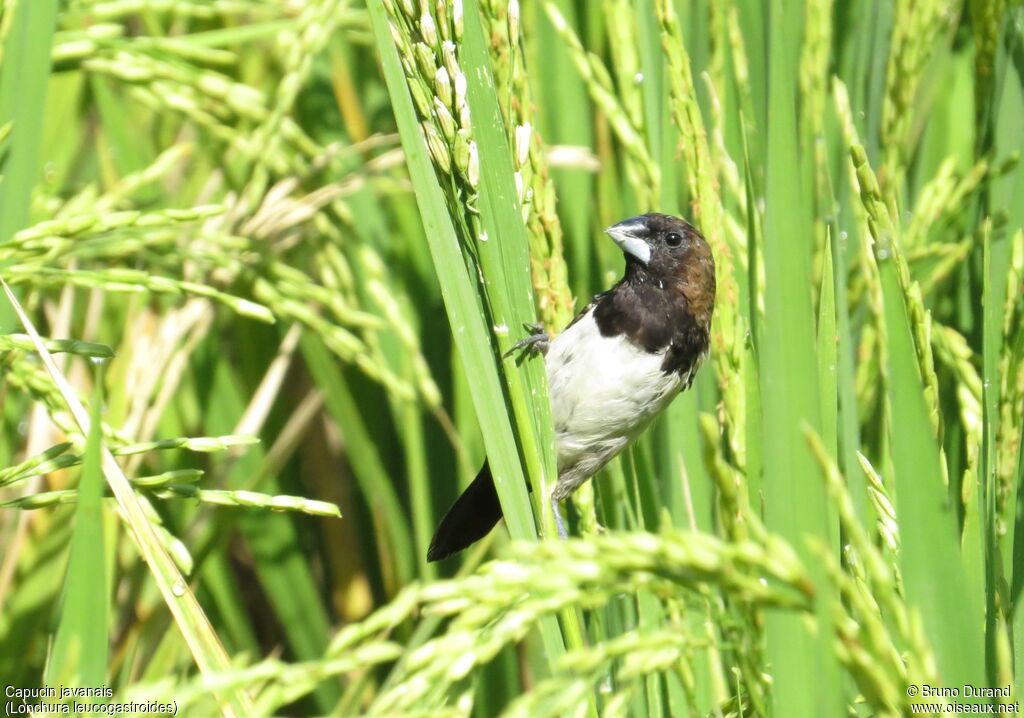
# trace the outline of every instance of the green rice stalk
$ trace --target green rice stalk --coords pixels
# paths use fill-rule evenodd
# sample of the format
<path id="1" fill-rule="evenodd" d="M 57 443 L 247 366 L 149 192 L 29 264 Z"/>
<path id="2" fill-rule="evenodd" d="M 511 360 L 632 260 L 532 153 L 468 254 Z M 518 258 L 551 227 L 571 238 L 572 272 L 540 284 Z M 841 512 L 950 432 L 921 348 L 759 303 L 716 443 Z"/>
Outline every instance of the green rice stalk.
<path id="1" fill-rule="evenodd" d="M 131 535 L 148 566 L 159 590 L 192 654 L 200 670 L 206 672 L 221 670 L 230 665 L 227 653 L 201 607 L 169 555 L 160 543 L 152 524 L 145 514 L 141 503 L 109 450 L 103 449 L 103 469 Z M 29 335 L 33 338 L 38 352 L 48 372 L 56 384 L 81 430 L 87 433 L 90 423 L 83 407 L 41 342 L 37 332 L 5 282 L 0 282 L 10 302 Z M 229 715 L 247 715 L 249 700 L 243 691 L 230 691 L 225 694 L 222 710 Z"/>
<path id="2" fill-rule="evenodd" d="M 39 286 L 56 285 L 69 285 L 88 288 L 102 289 L 109 292 L 139 293 L 146 292 L 165 293 L 175 295 L 186 293 L 213 299 L 242 316 L 273 324 L 275 320 L 273 313 L 265 306 L 247 299 L 227 294 L 207 285 L 152 275 L 142 271 L 117 268 L 90 270 L 68 270 L 49 267 L 42 267 L 18 264 L 7 267 L 6 276 L 11 285 L 31 283 Z"/>
<path id="3" fill-rule="evenodd" d="M 615 693 L 606 698 L 605 715 L 629 715 L 624 705 L 638 688 L 639 680 L 652 674 L 674 671 L 689 673 L 688 662 L 694 659 L 693 653 L 706 650 L 708 645 L 688 634 L 685 626 L 669 624 L 655 632 L 628 633 L 598 645 L 572 651 L 561 659 L 554 676 L 545 680 L 507 707 L 502 715 L 507 717 L 558 716 L 572 715 L 598 687 L 599 682 L 610 679 L 614 680 Z"/>
<path id="4" fill-rule="evenodd" d="M 743 337 L 746 333 L 741 314 L 734 311 L 738 298 L 732 254 L 725 240 L 724 213 L 717 181 L 717 173 L 709 146 L 691 75 L 689 58 L 684 48 L 681 32 L 674 8 L 665 0 L 656 0 L 655 7 L 662 30 L 662 44 L 669 70 L 673 118 L 680 131 L 680 147 L 686 160 L 687 175 L 696 221 L 712 248 L 715 256 L 718 287 L 716 296 L 715 319 L 712 329 L 712 354 L 725 404 L 726 432 L 730 446 L 741 468 L 746 467 L 745 398 L 741 382 L 734 381 L 729 377 L 742 376 L 749 370 L 746 366 Z"/>
<path id="5" fill-rule="evenodd" d="M 944 452 L 941 446 L 943 431 L 938 396 L 938 385 L 931 348 L 931 317 L 924 305 L 919 285 L 911 279 L 909 269 L 898 242 L 898 229 L 880 192 L 877 181 L 867 161 L 862 146 L 853 146 L 850 151 L 860 188 L 861 198 L 867 213 L 867 221 L 871 236 L 875 238 L 874 252 L 877 263 L 889 260 L 893 262 L 903 293 L 915 341 L 913 345 L 924 384 L 924 395 L 933 432 L 939 442 L 940 461 L 943 481 L 948 485 L 948 474 Z"/>
<path id="6" fill-rule="evenodd" d="M 867 482 L 867 487 L 876 518 L 877 535 L 881 545 L 889 550 L 894 557 L 898 554 L 899 544 L 899 528 L 895 508 L 892 503 L 889 493 L 881 476 L 864 454 L 858 452 L 856 457 Z M 902 583 L 898 573 L 898 567 L 894 565 L 897 583 Z"/>
<path id="7" fill-rule="evenodd" d="M 902 596 L 898 569 L 887 561 L 859 521 L 843 477 L 818 436 L 809 430 L 807 439 L 824 473 L 831 501 L 838 511 L 844 534 L 850 542 L 843 563 L 850 568 L 844 571 L 835 557 L 823 548 L 819 553 L 839 591 L 840 600 L 834 603 L 833 610 L 839 618 L 835 621 L 838 654 L 872 707 L 886 715 L 903 715 L 908 708 L 907 685 L 936 684 L 935 659 L 918 623 L 908 609 Z"/>
<path id="8" fill-rule="evenodd" d="M 953 686 L 959 681 L 980 680 L 982 659 L 980 623 L 983 617 L 980 601 L 981 587 L 967 582 L 964 567 L 965 556 L 959 550 L 955 519 L 946 500 L 944 460 L 935 435 L 935 425 L 927 393 L 927 375 L 923 375 L 921 359 L 928 346 L 921 346 L 920 332 L 915 338 L 912 321 L 916 296 L 908 290 L 907 268 L 897 249 L 898 236 L 862 148 L 854 145 L 850 153 L 857 170 L 862 199 L 867 210 L 885 297 L 885 320 L 890 344 L 888 393 L 894 424 L 901 429 L 893 432 L 893 462 L 896 469 L 896 507 L 903 527 L 901 559 L 909 600 L 921 611 L 926 626 L 945 626 L 945 630 L 932 631 L 940 673 Z M 950 579 L 940 587 L 933 579 L 940 571 Z"/>
<path id="9" fill-rule="evenodd" d="M 432 118 L 438 107 L 427 99 L 426 84 L 418 75 L 410 21 L 390 2 L 386 8 L 370 7 L 377 47 L 380 52 L 410 171 L 418 196 L 418 203 L 453 334 L 468 376 L 476 381 L 473 397 L 507 524 L 513 536 L 523 538 L 537 535 L 525 490 L 526 482 L 502 382 L 496 367 L 495 340 L 496 325 L 486 326 L 482 294 L 474 276 L 468 274 L 462 241 L 470 252 L 481 237 L 481 231 L 457 234 L 451 217 L 463 216 L 463 211 L 454 209 L 438 183 L 435 167 L 441 171 L 446 187 L 457 181 L 468 192 L 471 206 L 481 179 L 478 150 L 466 133 L 454 135 L 452 142 L 466 141 L 466 148 L 455 155 L 466 161 L 456 167 L 458 174 L 445 176 L 446 151 L 440 133 L 431 122 L 421 123 L 415 111 Z M 551 661 L 563 652 L 563 638 L 557 626 L 550 620 L 541 623 L 541 634 Z M 453 36 L 458 39 L 463 35 L 463 18 L 454 15 L 451 19 Z M 422 37 L 435 41 L 436 26 L 431 19 Z M 433 134 L 417 134 L 416 125 L 434 129 Z M 421 50 L 419 56 L 428 61 L 434 59 Z M 527 435 L 531 428 L 521 425 L 520 431 Z M 536 495 L 544 495 L 543 483 Z M 459 221 L 460 231 L 467 226 Z"/>
<path id="10" fill-rule="evenodd" d="M 890 48 L 887 59 L 885 96 L 882 108 L 882 137 L 884 177 L 884 191 L 887 198 L 895 198 L 901 191 L 900 185 L 909 162 L 908 148 L 913 146 L 910 135 L 914 118 L 920 110 L 916 105 L 929 59 L 934 56 L 938 45 L 949 40 L 950 31 L 957 17 L 957 5 L 946 0 L 929 0 L 925 2 L 913 2 L 902 0 L 895 3 Z"/>
<path id="11" fill-rule="evenodd" d="M 448 632 L 416 649 L 403 665 L 399 683 L 376 699 L 368 715 L 384 714 L 439 704 L 447 694 L 447 687 L 467 676 L 474 666 L 489 660 L 506 644 L 520 640 L 539 617 L 572 604 L 597 607 L 635 581 L 658 594 L 676 582 L 684 586 L 707 581 L 718 583 L 743 602 L 806 608 L 804 591 L 810 590 L 798 561 L 786 544 L 770 537 L 766 547 L 759 544 L 727 544 L 704 534 L 673 532 L 658 534 L 608 534 L 587 539 L 513 546 L 515 562 L 492 562 L 476 575 L 422 587 L 421 597 L 428 602 L 426 613 L 454 617 Z M 758 577 L 751 582 L 747 570 L 753 570 Z M 483 635 L 477 628 L 489 627 Z"/>
<path id="12" fill-rule="evenodd" d="M 246 0 L 188 0 L 181 2 L 174 0 L 106 0 L 98 2 L 91 0 L 76 0 L 69 5 L 72 11 L 87 11 L 100 20 L 116 20 L 128 15 L 148 13 L 170 13 L 196 19 L 213 19 L 223 16 L 231 16 L 256 12 L 261 14 L 267 12 L 267 8 L 259 3 Z"/>
<path id="13" fill-rule="evenodd" d="M 172 485 L 160 486 L 154 494 L 162 498 L 191 498 L 203 503 L 250 508 L 261 508 L 276 511 L 290 511 L 322 516 L 341 518 L 341 513 L 338 507 L 332 503 L 309 499 L 299 496 L 271 495 L 245 490 L 221 490 L 203 489 L 188 485 Z M 161 485 L 163 477 L 159 477 Z"/>
<path id="14" fill-rule="evenodd" d="M 608 34 L 608 47 L 618 94 L 621 100 L 622 106 L 630 122 L 640 133 L 649 135 L 654 131 L 654 127 L 645 127 L 642 88 L 642 81 L 652 82 L 655 78 L 646 78 L 642 76 L 639 42 L 638 14 L 633 3 L 626 0 L 608 0 L 602 3 Z"/>
<path id="15" fill-rule="evenodd" d="M 625 150 L 627 157 L 626 169 L 632 184 L 638 193 L 638 203 L 644 207 L 654 207 L 660 198 L 661 179 L 658 165 L 650 155 L 640 129 L 632 123 L 626 110 L 614 89 L 609 73 L 600 59 L 586 50 L 555 4 L 549 0 L 545 0 L 544 8 L 556 31 L 565 44 L 572 60 L 594 103 L 604 114 L 617 138 Z"/>
<path id="16" fill-rule="evenodd" d="M 76 340 L 44 339 L 43 344 L 50 353 L 67 353 L 85 357 L 105 359 L 113 357 L 113 350 L 107 345 Z M 34 350 L 34 345 L 30 336 L 23 334 L 7 334 L 0 337 L 0 352 L 4 352 L 17 350 L 30 352 Z"/>
<path id="17" fill-rule="evenodd" d="M 528 82 L 528 69 L 525 61 L 526 49 L 519 31 L 518 8 L 516 4 L 484 2 L 482 6 L 491 31 L 492 53 L 496 55 L 495 77 L 499 97 L 510 97 L 506 117 L 509 129 L 517 192 L 529 235 L 531 271 L 538 312 L 542 323 L 551 331 L 558 331 L 568 324 L 573 315 L 573 304 L 568 284 L 566 264 L 563 255 L 563 241 L 561 224 L 556 208 L 555 188 L 551 176 L 543 140 L 538 130 L 538 118 Z M 496 49 L 492 45 L 499 37 L 501 41 Z"/>
<path id="18" fill-rule="evenodd" d="M 92 686 L 103 685 L 107 679 L 109 603 L 108 585 L 105 577 L 103 521 L 101 498 L 104 486 L 101 464 L 101 447 L 100 414 L 102 403 L 102 385 L 98 381 L 94 392 L 90 431 L 86 442 L 84 463 L 78 490 L 79 504 L 75 514 L 75 523 L 70 545 L 68 566 L 64 584 L 59 622 L 47 661 L 45 680 L 48 686 L 71 685 Z M 101 558 L 98 566 L 94 563 L 97 557 Z"/>
<path id="19" fill-rule="evenodd" d="M 1004 306 L 1003 351 L 999 364 L 999 373 L 1001 384 L 999 414 L 999 434 L 996 439 L 997 451 L 997 481 L 1000 486 L 1012 486 L 1024 467 L 1021 457 L 1022 453 L 1022 428 L 1024 424 L 1024 337 L 1024 303 L 1016 289 L 1024 284 L 1024 231 L 1019 230 L 1012 238 L 1010 267 L 1008 271 L 1006 301 Z M 1007 504 L 1006 509 L 1011 511 L 1011 506 Z"/>
<path id="20" fill-rule="evenodd" d="M 293 26 L 293 33 L 284 33 L 278 40 L 285 49 L 284 67 L 285 71 L 278 82 L 270 111 L 255 129 L 245 137 L 240 149 L 255 165 L 254 175 L 243 193 L 242 201 L 253 201 L 264 195 L 267 183 L 267 161 L 277 154 L 281 134 L 280 130 L 286 114 L 292 107 L 313 66 L 313 60 L 329 42 L 336 27 L 348 12 L 349 0 L 331 0 L 322 2 L 306 4 Z"/>

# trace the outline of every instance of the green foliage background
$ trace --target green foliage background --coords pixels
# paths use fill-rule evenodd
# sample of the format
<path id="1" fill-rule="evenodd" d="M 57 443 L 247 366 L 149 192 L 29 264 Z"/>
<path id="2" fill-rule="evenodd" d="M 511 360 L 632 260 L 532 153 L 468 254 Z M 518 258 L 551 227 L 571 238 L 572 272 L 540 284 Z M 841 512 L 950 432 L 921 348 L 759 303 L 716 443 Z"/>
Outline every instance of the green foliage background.
<path id="1" fill-rule="evenodd" d="M 1012 697 L 971 700 L 1014 703 L 1024 682 L 1022 431 L 1024 412 L 1024 5 L 1011 1 L 497 0 L 3 0 L 0 13 L 0 276 L 13 290 L 0 300 L 0 677 L 5 687 L 110 686 L 114 701 L 174 700 L 184 715 L 909 716 L 908 685 L 1011 687 Z M 621 256 L 600 229 L 649 209 L 685 215 L 701 228 L 716 253 L 719 289 L 709 365 L 641 441 L 573 499 L 571 540 L 556 540 L 545 496 L 556 477 L 542 361 L 500 358 L 536 319 L 555 331 L 621 272 Z M 440 567 L 424 560 L 435 521 L 488 456 L 509 528 Z"/>

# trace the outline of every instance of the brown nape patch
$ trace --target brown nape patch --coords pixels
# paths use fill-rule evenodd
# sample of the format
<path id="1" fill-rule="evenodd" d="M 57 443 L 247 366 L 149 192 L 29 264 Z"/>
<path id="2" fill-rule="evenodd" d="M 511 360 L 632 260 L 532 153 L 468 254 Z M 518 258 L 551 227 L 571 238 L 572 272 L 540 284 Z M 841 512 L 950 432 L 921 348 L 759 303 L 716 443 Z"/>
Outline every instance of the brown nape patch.
<path id="1" fill-rule="evenodd" d="M 645 216 L 651 233 L 645 240 L 651 248 L 651 259 L 646 265 L 628 256 L 625 276 L 612 288 L 594 299 L 594 318 L 603 336 L 623 336 L 649 353 L 666 353 L 662 371 L 688 373 L 708 349 L 710 324 L 713 312 L 716 288 L 714 259 L 707 243 L 696 229 L 681 219 L 667 215 L 651 213 Z"/>

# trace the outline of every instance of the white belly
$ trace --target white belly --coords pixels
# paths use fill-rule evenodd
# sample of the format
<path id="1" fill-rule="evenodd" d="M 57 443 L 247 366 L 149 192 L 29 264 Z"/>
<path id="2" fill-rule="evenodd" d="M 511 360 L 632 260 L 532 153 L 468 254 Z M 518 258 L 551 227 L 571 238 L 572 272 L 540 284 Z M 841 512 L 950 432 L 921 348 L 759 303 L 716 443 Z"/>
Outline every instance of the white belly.
<path id="1" fill-rule="evenodd" d="M 545 358 L 556 440 L 561 489 L 566 493 L 597 471 L 642 432 L 655 416 L 673 399 L 684 384 L 685 378 L 674 372 L 667 374 L 662 371 L 663 353 L 652 354 L 632 345 L 624 336 L 606 337 L 601 335 L 591 311 L 553 340 Z"/>

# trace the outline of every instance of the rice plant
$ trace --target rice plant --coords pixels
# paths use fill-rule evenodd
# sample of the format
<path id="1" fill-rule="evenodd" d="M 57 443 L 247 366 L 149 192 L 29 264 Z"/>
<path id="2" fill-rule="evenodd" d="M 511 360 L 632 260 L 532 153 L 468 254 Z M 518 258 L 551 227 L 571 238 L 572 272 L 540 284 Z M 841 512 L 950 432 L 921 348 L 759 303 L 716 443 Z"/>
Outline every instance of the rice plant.
<path id="1" fill-rule="evenodd" d="M 6 711 L 85 710 L 87 701 L 134 714 L 398 716 L 891 716 L 1018 711 L 1023 682 L 1024 450 L 1024 5 L 1017 1 L 569 0 L 6 0 L 0 4 L 0 653 Z M 718 283 L 709 362 L 645 435 L 566 502 L 570 538 L 558 538 L 548 498 L 558 476 L 543 360 L 507 354 L 536 321 L 555 334 L 622 273 L 622 257 L 602 228 L 650 210 L 682 216 L 701 229 L 715 256 Z M 458 558 L 429 564 L 426 551 L 438 519 L 487 458 L 506 522 Z"/>

